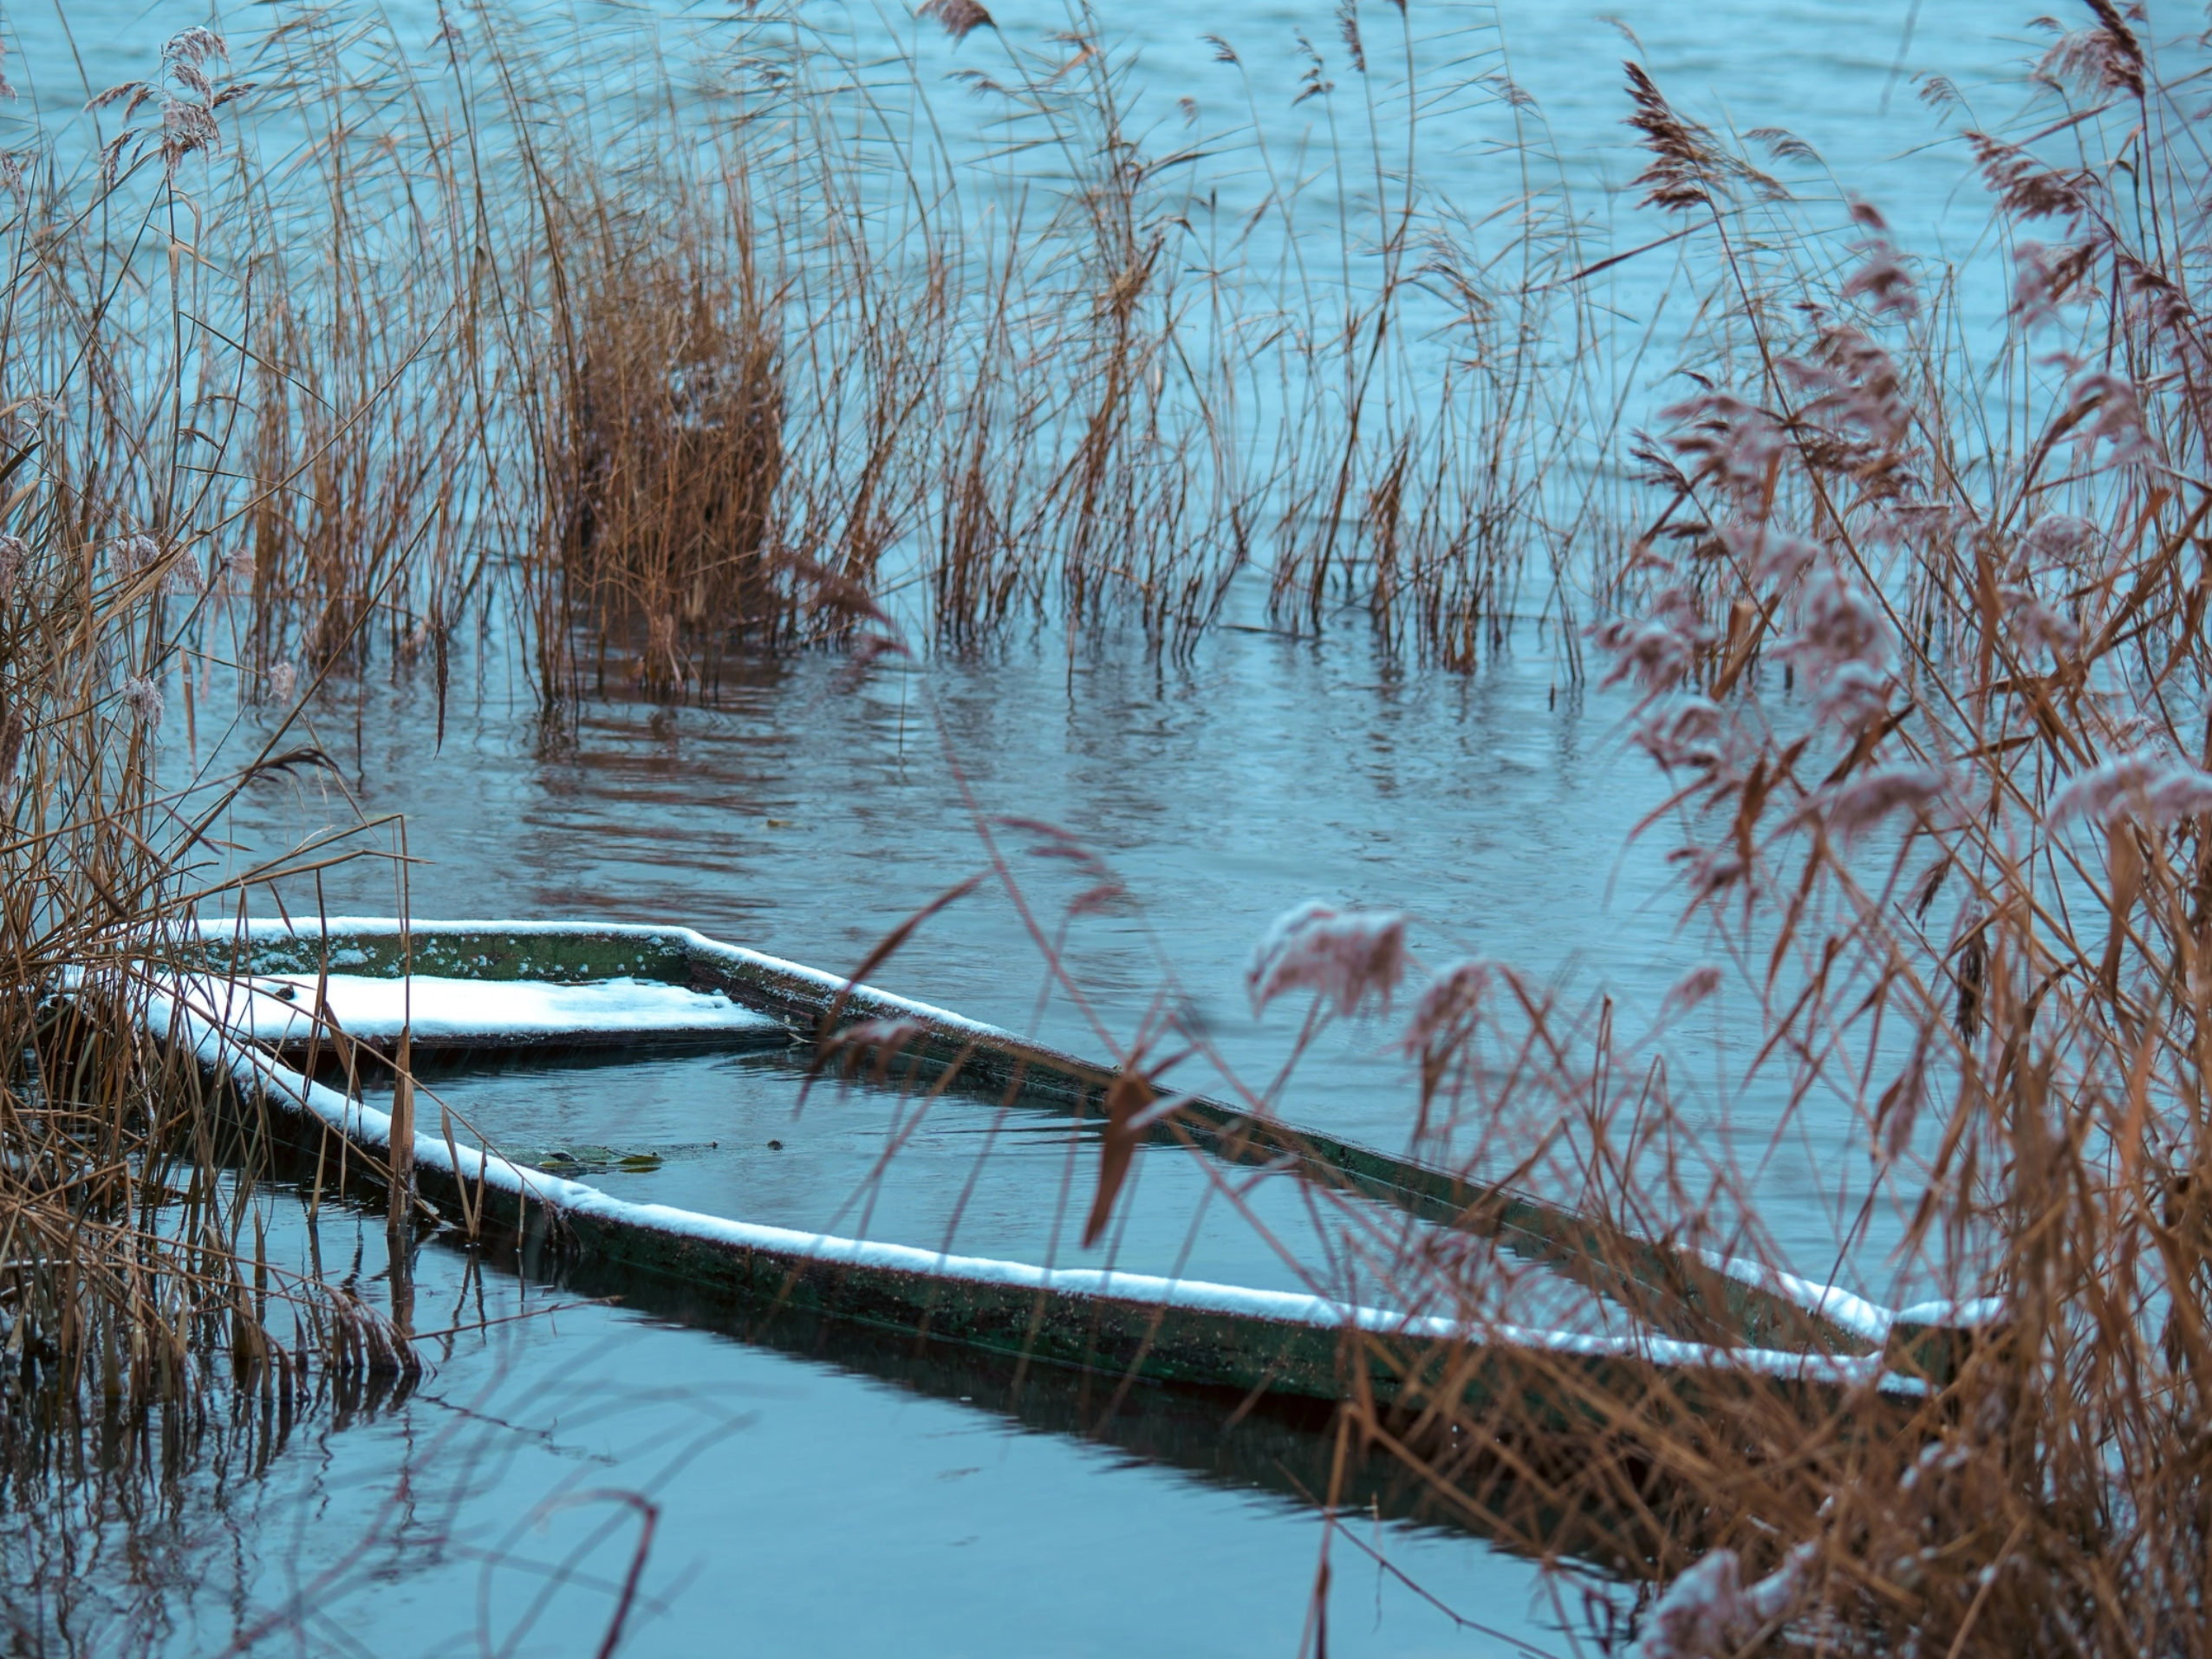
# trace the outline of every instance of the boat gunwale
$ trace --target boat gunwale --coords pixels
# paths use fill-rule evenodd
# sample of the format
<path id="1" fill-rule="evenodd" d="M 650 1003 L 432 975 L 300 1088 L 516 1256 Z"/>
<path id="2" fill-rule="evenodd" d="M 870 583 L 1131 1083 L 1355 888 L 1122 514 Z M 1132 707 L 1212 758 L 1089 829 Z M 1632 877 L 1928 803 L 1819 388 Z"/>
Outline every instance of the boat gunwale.
<path id="1" fill-rule="evenodd" d="M 1730 1316 L 1714 1340 L 1703 1339 L 1716 1322 L 1701 1310 L 1692 1331 L 1671 1330 L 1650 1340 L 1733 1355 L 1887 1362 L 1928 1376 L 1925 1351 L 1963 1345 L 1994 1320 L 1990 1304 L 1935 1304 L 1896 1311 L 1749 1262 L 1636 1239 L 1560 1206 L 1200 1098 L 1178 1096 L 1169 1134 L 1184 1134 L 1237 1162 L 1291 1154 L 1309 1176 L 1346 1186 L 1429 1219 L 1492 1235 L 1519 1252 L 1566 1269 L 1642 1314 L 1651 1290 L 1695 1304 L 1700 1291 Z M 429 921 L 334 916 L 312 931 L 274 920 L 205 925 L 199 938 L 211 948 L 231 943 L 231 972 L 268 973 L 272 951 L 313 953 L 315 960 L 351 973 L 375 963 L 365 943 L 400 953 L 386 978 L 407 970 L 444 973 L 455 949 L 474 952 L 469 977 L 519 979 L 561 973 L 561 962 L 540 962 L 537 941 L 559 942 L 584 979 L 615 977 L 602 949 L 579 962 L 575 953 L 615 944 L 618 972 L 713 991 L 781 1018 L 796 1039 L 822 1038 L 833 1010 L 841 1033 L 873 1021 L 900 1033 L 900 1054 L 1073 1103 L 1079 1113 L 1099 1109 L 1114 1073 L 1078 1057 L 952 1012 L 674 926 L 587 921 Z M 1639 1265 L 1659 1285 L 1622 1283 Z M 445 1143 L 418 1136 L 425 1146 L 443 1158 Z M 1797 1339 L 1792 1349 L 1771 1340 L 1778 1331 Z M 261 1061 L 298 1078 L 276 1058 Z"/>
<path id="2" fill-rule="evenodd" d="M 781 1228 L 633 1200 L 517 1164 L 472 1145 L 417 1134 L 414 1173 L 421 1199 L 442 1221 L 469 1215 L 543 1258 L 568 1250 L 725 1297 L 751 1298 L 1045 1363 L 1166 1382 L 1341 1400 L 1363 1390 L 1385 1403 L 1427 1397 L 1443 1380 L 1471 1403 L 1518 1391 L 1564 1432 L 1604 1425 L 1604 1400 L 1649 1396 L 1655 1380 L 1693 1409 L 1709 1397 L 1771 1387 L 1811 1394 L 1813 1410 L 1829 1415 L 1845 1394 L 1917 1401 L 1930 1391 L 1928 1380 L 1889 1370 L 1881 1354 L 1846 1356 L 1705 1345 L 1644 1334 L 1611 1336 L 1459 1321 L 1350 1304 L 1310 1293 L 1272 1291 L 1091 1268 L 1056 1269 Z M 385 1185 L 391 1118 L 239 1042 L 215 1021 L 157 992 L 148 1018 L 164 1041 L 181 1041 L 243 1097 L 290 1120 L 292 1149 L 312 1161 L 320 1130 L 335 1134 L 369 1161 L 353 1174 Z M 289 1138 L 263 1114 L 271 1140 Z"/>

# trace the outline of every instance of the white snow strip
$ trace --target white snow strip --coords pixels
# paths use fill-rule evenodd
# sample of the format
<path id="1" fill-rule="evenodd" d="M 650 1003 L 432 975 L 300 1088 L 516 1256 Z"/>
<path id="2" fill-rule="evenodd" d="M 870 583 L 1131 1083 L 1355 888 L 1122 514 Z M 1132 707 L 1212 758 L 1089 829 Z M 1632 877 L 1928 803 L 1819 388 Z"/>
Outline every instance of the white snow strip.
<path id="1" fill-rule="evenodd" d="M 1896 1311 L 1896 1321 L 1912 1325 L 1975 1328 L 2000 1324 L 2006 1317 L 2006 1305 L 2001 1298 L 1929 1301 Z"/>
<path id="2" fill-rule="evenodd" d="M 600 1189 L 520 1167 L 478 1148 L 417 1133 L 414 1162 L 506 1193 L 519 1194 L 551 1213 L 802 1260 L 853 1265 L 957 1282 L 1086 1297 L 1330 1330 L 1352 1326 L 1374 1333 L 1596 1357 L 1615 1357 L 1669 1367 L 1740 1371 L 1841 1387 L 1876 1382 L 1884 1393 L 1924 1394 L 1923 1382 L 1883 1373 L 1880 1354 L 1844 1356 L 1714 1347 L 1643 1334 L 1607 1336 L 1500 1324 L 1474 1324 L 1351 1304 L 1313 1294 L 1270 1291 L 1098 1269 L 1056 1269 L 766 1226 L 613 1197 Z M 218 1024 L 213 1006 L 187 1000 L 182 1010 L 159 991 L 149 1000 L 148 1020 L 165 1039 L 183 1036 L 204 1063 L 227 1069 L 243 1089 L 265 1090 L 370 1148 L 389 1148 L 390 1116 L 309 1079 L 257 1050 L 243 1046 Z"/>
<path id="3" fill-rule="evenodd" d="M 418 940 L 445 934 L 500 934 L 558 937 L 589 934 L 679 947 L 738 966 L 762 969 L 807 983 L 831 995 L 851 989 L 849 1006 L 914 1018 L 987 1039 L 1042 1047 L 1016 1034 L 950 1011 L 865 986 L 854 986 L 845 977 L 708 938 L 687 927 L 577 920 L 439 920 L 409 922 L 408 932 Z M 234 921 L 202 923 L 201 934 L 211 942 L 241 937 L 250 941 L 273 941 L 318 936 L 279 921 L 255 918 L 241 927 Z M 401 923 L 392 918 L 331 917 L 327 921 L 328 934 L 335 937 L 348 933 L 398 934 Z M 343 950 L 332 953 L 334 966 L 347 966 Z M 1068 1055 L 1070 1064 L 1085 1064 Z"/>
<path id="4" fill-rule="evenodd" d="M 723 1031 L 783 1032 L 780 1022 L 718 994 L 658 981 L 621 979 L 573 986 L 528 980 L 480 980 L 415 975 L 411 980 L 333 973 L 324 986 L 329 1009 L 344 1032 L 357 1038 L 394 1040 L 407 1024 L 417 1040 Z M 314 1034 L 316 974 L 287 974 L 232 981 L 214 976 L 192 976 L 183 992 L 192 1006 L 206 1006 L 224 1025 L 244 1036 L 263 1043 L 305 1042 Z"/>
<path id="5" fill-rule="evenodd" d="M 1831 1285 L 1821 1285 L 1764 1265 L 1701 1249 L 1694 1252 L 1707 1266 L 1730 1278 L 1786 1301 L 1878 1346 L 1885 1341 L 1891 1324 L 1900 1316 L 1894 1311 Z"/>
<path id="6" fill-rule="evenodd" d="M 445 934 L 504 934 L 552 935 L 593 934 L 680 947 L 739 966 L 788 975 L 834 995 L 849 988 L 849 1007 L 883 1018 L 908 1018 L 996 1042 L 1014 1042 L 1038 1049 L 1029 1039 L 950 1011 L 863 985 L 857 986 L 838 975 L 718 940 L 685 927 L 586 921 L 439 921 L 408 925 L 416 939 Z M 1889 1328 L 1902 1317 L 1913 1324 L 1984 1325 L 2002 1319 L 2005 1306 L 1994 1298 L 1925 1304 L 1901 1312 L 1848 1291 L 1713 1250 L 1698 1250 L 1696 1257 L 1716 1272 L 1797 1306 L 1878 1347 L 1889 1340 Z M 392 918 L 335 916 L 329 919 L 331 934 L 395 934 L 400 925 Z M 256 941 L 299 937 L 299 930 L 274 920 L 245 921 L 245 937 Z M 237 934 L 235 921 L 203 927 L 208 939 Z M 1069 1064 L 1084 1064 L 1068 1054 Z"/>
<path id="7" fill-rule="evenodd" d="M 881 1017 L 909 1018 L 994 1041 L 1042 1047 L 1018 1035 L 940 1008 L 864 986 L 855 986 L 843 977 L 709 938 L 686 927 L 589 921 L 445 920 L 410 923 L 414 937 L 491 933 L 525 935 L 599 934 L 676 946 L 738 966 L 764 970 L 814 985 L 831 995 L 849 990 L 849 1007 Z M 1892 1324 L 1907 1317 L 1926 1323 L 1991 1324 L 2002 1317 L 2002 1304 L 1994 1298 L 1922 1304 L 1903 1313 L 1831 1285 L 1823 1285 L 1752 1261 L 1699 1249 L 1696 1257 L 1714 1271 L 1796 1305 L 1879 1347 L 1885 1343 Z M 329 933 L 396 934 L 400 923 L 389 918 L 330 918 Z M 282 921 L 254 919 L 244 925 L 244 937 L 258 940 L 300 937 L 299 930 Z M 211 939 L 237 936 L 237 923 L 204 924 L 203 934 Z M 1949 1317 L 1922 1318 L 1948 1311 Z M 1085 1064 L 1069 1055 L 1070 1064 Z"/>

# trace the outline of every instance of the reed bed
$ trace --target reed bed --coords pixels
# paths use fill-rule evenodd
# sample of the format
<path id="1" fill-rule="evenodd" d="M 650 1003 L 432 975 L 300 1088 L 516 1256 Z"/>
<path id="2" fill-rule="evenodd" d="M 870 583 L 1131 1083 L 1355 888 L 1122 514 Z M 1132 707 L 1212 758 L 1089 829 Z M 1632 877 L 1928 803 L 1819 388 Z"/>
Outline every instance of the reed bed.
<path id="1" fill-rule="evenodd" d="M 0 1323 L 7 1363 L 0 1368 L 0 1478 L 11 1519 L 50 1502 L 100 1504 L 136 1480 L 160 1481 L 217 1443 L 250 1461 L 265 1457 L 303 1412 L 402 1385 L 415 1363 L 383 1318 L 264 1248 L 263 1161 L 214 1099 L 188 1046 L 166 1043 L 157 978 L 196 903 L 236 895 L 193 880 L 209 826 L 237 792 L 276 772 L 323 764 L 316 751 L 271 748 L 253 768 L 180 792 L 158 778 L 159 734 L 190 723 L 161 688 L 165 673 L 181 673 L 186 700 L 195 694 L 181 621 L 211 580 L 202 550 L 141 538 L 101 551 L 71 537 L 67 497 L 45 486 L 30 463 L 61 415 L 21 400 L 8 407 L 10 495 L 0 556 L 0 921 L 7 966 L 0 1002 Z"/>
<path id="2" fill-rule="evenodd" d="M 0 1486 L 5 1486 L 10 1550 L 39 1584 L 70 1549 L 25 1518 L 93 1517 L 148 1505 L 195 1463 L 259 1466 L 307 1413 L 370 1406 L 409 1385 L 418 1362 L 386 1319 L 301 1263 L 267 1252 L 266 1157 L 215 1098 L 189 1045 L 173 1043 L 160 977 L 200 908 L 236 901 L 238 884 L 209 878 L 209 831 L 238 794 L 276 777 L 328 767 L 320 751 L 276 734 L 250 764 L 218 776 L 197 764 L 210 677 L 235 648 L 253 592 L 254 551 L 234 524 L 218 541 L 195 512 L 206 496 L 193 446 L 215 453 L 237 409 L 192 381 L 203 365 L 181 346 L 190 305 L 189 202 L 173 192 L 117 246 L 77 232 L 115 204 L 105 192 L 74 200 L 58 192 L 53 153 L 11 152 L 8 270 L 0 298 Z M 165 49 L 159 99 L 181 90 L 192 104 L 90 160 L 94 178 L 140 166 L 165 173 L 211 140 L 224 51 L 214 36 L 196 29 Z M 103 322 L 129 296 L 148 249 L 174 283 L 168 332 L 125 339 Z M 342 840 L 287 866 L 302 874 L 355 851 Z M 175 750 L 193 758 L 183 777 L 161 764 Z"/>
<path id="3" fill-rule="evenodd" d="M 1761 1150 L 1838 1116 L 1857 1126 L 1857 1157 L 1831 1167 L 1841 1269 L 1877 1213 L 1893 1219 L 1895 1299 L 1992 1298 L 2000 1317 L 1893 1422 L 1869 1392 L 1820 1411 L 1775 1388 L 1711 1399 L 1697 1417 L 1658 1383 L 1600 1391 L 1565 1365 L 1542 1392 L 1590 1420 L 1564 1443 L 1526 1400 L 1469 1412 L 1448 1380 L 1423 1407 L 1347 1411 L 1344 1454 L 1394 1462 L 1442 1508 L 1525 1544 L 1649 1577 L 1656 1590 L 1621 1637 L 1646 1656 L 1779 1651 L 2196 1654 L 2205 1650 L 2212 1502 L 2208 1502 L 2207 967 L 2212 916 L 2212 670 L 2204 622 L 2212 580 L 2198 283 L 2207 258 L 2190 41 L 2160 50 L 2140 18 L 2096 1 L 2048 41 L 2015 139 L 1976 129 L 1942 81 L 1925 87 L 1977 156 L 2008 268 L 2008 331 L 1993 355 L 1971 350 L 1955 291 L 1892 240 L 1877 205 L 1853 201 L 1847 228 L 1824 234 L 1768 169 L 1805 152 L 1783 133 L 1747 153 L 1685 118 L 1633 63 L 1626 98 L 1648 161 L 1637 187 L 1657 223 L 1685 231 L 1710 273 L 1688 392 L 1637 445 L 1652 503 L 1592 643 L 1637 701 L 1632 734 L 1673 790 L 1642 833 L 1669 838 L 1688 936 L 1712 953 L 1670 997 L 1662 1027 L 1724 989 L 1757 1011 L 1721 1083 L 1686 1087 L 1712 1065 L 1491 962 L 1447 964 L 1428 979 L 1402 1029 L 1420 1082 L 1421 1122 L 1474 1133 L 1484 1168 L 1555 1185 L 1622 1230 L 1779 1261 L 1753 1194 Z M 1325 1017 L 1373 1005 L 1409 973 L 1395 918 L 1306 916 L 1255 959 L 1255 993 L 1309 990 Z"/>
<path id="4" fill-rule="evenodd" d="M 518 628 L 549 710 L 605 685 L 608 661 L 658 694 L 692 695 L 735 646 L 849 641 L 895 595 L 924 634 L 973 646 L 1027 620 L 1089 630 L 1134 620 L 1155 649 L 1185 647 L 1219 616 L 1239 573 L 1264 565 L 1277 619 L 1303 629 L 1363 608 L 1387 640 L 1462 667 L 1515 607 L 1532 553 L 1555 605 L 1569 603 L 1557 569 L 1604 518 L 1587 433 L 1618 420 L 1591 362 L 1576 211 L 1510 82 L 1493 70 L 1450 90 L 1451 113 L 1503 117 L 1519 201 L 1477 224 L 1420 172 L 1416 42 L 1366 42 L 1349 10 L 1338 29 L 1369 139 L 1344 138 L 1330 203 L 1303 210 L 1297 164 L 1229 131 L 1128 129 L 1131 62 L 1087 10 L 1035 49 L 1005 41 L 979 7 L 927 10 L 968 63 L 957 76 L 986 113 L 981 133 L 933 126 L 921 42 L 892 56 L 771 10 L 708 30 L 558 33 L 487 6 L 455 11 L 426 45 L 368 10 L 283 14 L 236 66 L 217 36 L 178 36 L 153 71 L 11 153 L 23 245 L 14 372 L 71 408 L 38 465 L 72 498 L 81 537 L 207 536 L 251 556 L 251 615 L 236 645 L 250 676 L 445 652 L 457 626 Z M 1317 51 L 1301 97 L 1343 101 Z M 1239 172 L 1209 174 L 1211 146 L 1236 153 Z M 1258 95 L 1222 42 L 1223 76 Z"/>

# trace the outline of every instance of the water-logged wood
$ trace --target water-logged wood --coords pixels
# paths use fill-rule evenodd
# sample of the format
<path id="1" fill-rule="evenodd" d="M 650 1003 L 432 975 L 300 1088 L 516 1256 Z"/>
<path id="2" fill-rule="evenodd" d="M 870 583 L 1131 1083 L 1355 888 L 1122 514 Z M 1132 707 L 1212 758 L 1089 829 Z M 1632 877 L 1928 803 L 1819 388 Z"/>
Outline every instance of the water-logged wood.
<path id="1" fill-rule="evenodd" d="M 1235 1164 L 1291 1161 L 1306 1179 L 1387 1203 L 1433 1224 L 1467 1228 L 1589 1285 L 1675 1339 L 1799 1352 L 1864 1356 L 1884 1345 L 1884 1311 L 1833 1291 L 1630 1234 L 1599 1220 L 1528 1194 L 1193 1096 L 1144 1132 L 1155 1141 L 1187 1140 Z M 576 985 L 619 979 L 656 980 L 723 996 L 778 1019 L 794 1041 L 816 1044 L 841 1033 L 839 1060 L 1007 1101 L 1103 1118 L 1115 1070 L 933 1006 L 680 928 L 617 924 L 414 921 L 407 938 L 414 973 L 442 978 Z M 396 922 L 334 919 L 326 934 L 263 925 L 209 939 L 216 963 L 235 973 L 263 975 L 335 973 L 398 976 L 407 960 Z M 712 1041 L 710 1035 L 597 1025 L 516 1038 L 486 1031 L 481 1046 L 566 1050 Z M 850 1040 L 864 1026 L 876 1040 Z M 468 1047 L 449 1037 L 447 1053 Z"/>
<path id="2" fill-rule="evenodd" d="M 1307 1178 L 1385 1200 L 1437 1223 L 1474 1228 L 1601 1287 L 1640 1313 L 1688 1303 L 1654 1334 L 1615 1337 L 1456 1324 L 1305 1297 L 1087 1270 L 1052 1270 L 804 1233 L 628 1201 L 536 1167 L 426 1136 L 411 1137 L 416 1200 L 438 1216 L 515 1245 L 537 1261 L 577 1260 L 647 1276 L 723 1307 L 839 1319 L 1016 1360 L 1152 1381 L 1324 1400 L 1363 1397 L 1413 1410 L 1441 1400 L 1570 1435 L 1621 1428 L 1623 1415 L 1701 1413 L 1752 1395 L 1795 1401 L 1808 1415 L 1832 1417 L 1847 1401 L 1942 1385 L 1961 1343 L 1936 1321 L 1910 1321 L 1857 1303 L 1846 1324 L 1804 1304 L 1805 1286 L 1769 1287 L 1535 1199 L 1200 1100 L 1186 1100 L 1151 1134 L 1181 1135 L 1236 1162 L 1292 1158 Z M 264 927 L 209 941 L 200 969 L 237 975 L 426 973 L 449 979 L 570 984 L 642 979 L 713 993 L 774 1017 L 794 1040 L 844 1049 L 938 1083 L 1083 1116 L 1099 1113 L 1114 1072 L 956 1015 L 673 927 L 415 922 L 404 946 L 394 923 L 335 921 L 317 935 Z M 228 1071 L 261 1145 L 329 1167 L 327 1136 L 343 1135 L 350 1168 L 387 1190 L 394 1123 L 381 1113 L 314 1082 L 191 1005 L 183 1021 L 203 1059 Z M 550 1048 L 623 1041 L 618 999 L 609 1020 L 536 1034 Z M 1869 1324 L 1875 1313 L 1906 1337 L 1885 1356 Z M 627 1033 L 644 1047 L 668 1032 L 658 1025 Z M 868 1023 L 856 1043 L 829 1044 Z"/>

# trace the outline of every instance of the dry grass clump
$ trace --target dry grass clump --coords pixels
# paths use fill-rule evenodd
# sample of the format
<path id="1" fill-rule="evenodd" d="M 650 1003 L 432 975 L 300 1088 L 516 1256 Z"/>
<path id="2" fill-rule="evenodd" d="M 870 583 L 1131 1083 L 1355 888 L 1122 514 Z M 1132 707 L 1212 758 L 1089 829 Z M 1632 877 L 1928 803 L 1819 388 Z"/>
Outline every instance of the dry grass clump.
<path id="1" fill-rule="evenodd" d="M 46 489 L 19 491 L 0 551 L 9 565 L 0 605 L 0 1480 L 81 1474 L 91 1428 L 127 1471 L 152 1442 L 128 1428 L 136 1414 L 156 1413 L 160 1437 L 191 1435 L 212 1392 L 241 1383 L 287 1420 L 320 1379 L 411 1367 L 376 1319 L 265 1256 L 254 1177 L 266 1161 L 237 1136 L 188 1044 L 166 1043 L 162 965 L 177 960 L 192 891 L 178 872 L 198 833 L 188 814 L 219 808 L 245 777 L 180 795 L 157 784 L 156 751 L 184 722 L 161 686 L 181 653 L 163 613 L 193 550 L 176 549 L 120 572 L 94 546 L 76 542 Z"/>
<path id="2" fill-rule="evenodd" d="M 698 678 L 679 641 L 780 635 L 790 616 L 771 524 L 783 461 L 783 405 L 777 343 L 761 304 L 739 230 L 733 273 L 679 264 L 659 249 L 587 271 L 577 303 L 576 361 L 566 404 L 563 574 L 569 602 L 608 629 L 626 621 L 643 628 L 636 673 L 649 689 L 678 691 Z M 595 251 L 603 257 L 625 250 L 608 230 Z M 706 253 L 710 231 L 700 230 L 691 251 Z"/>

